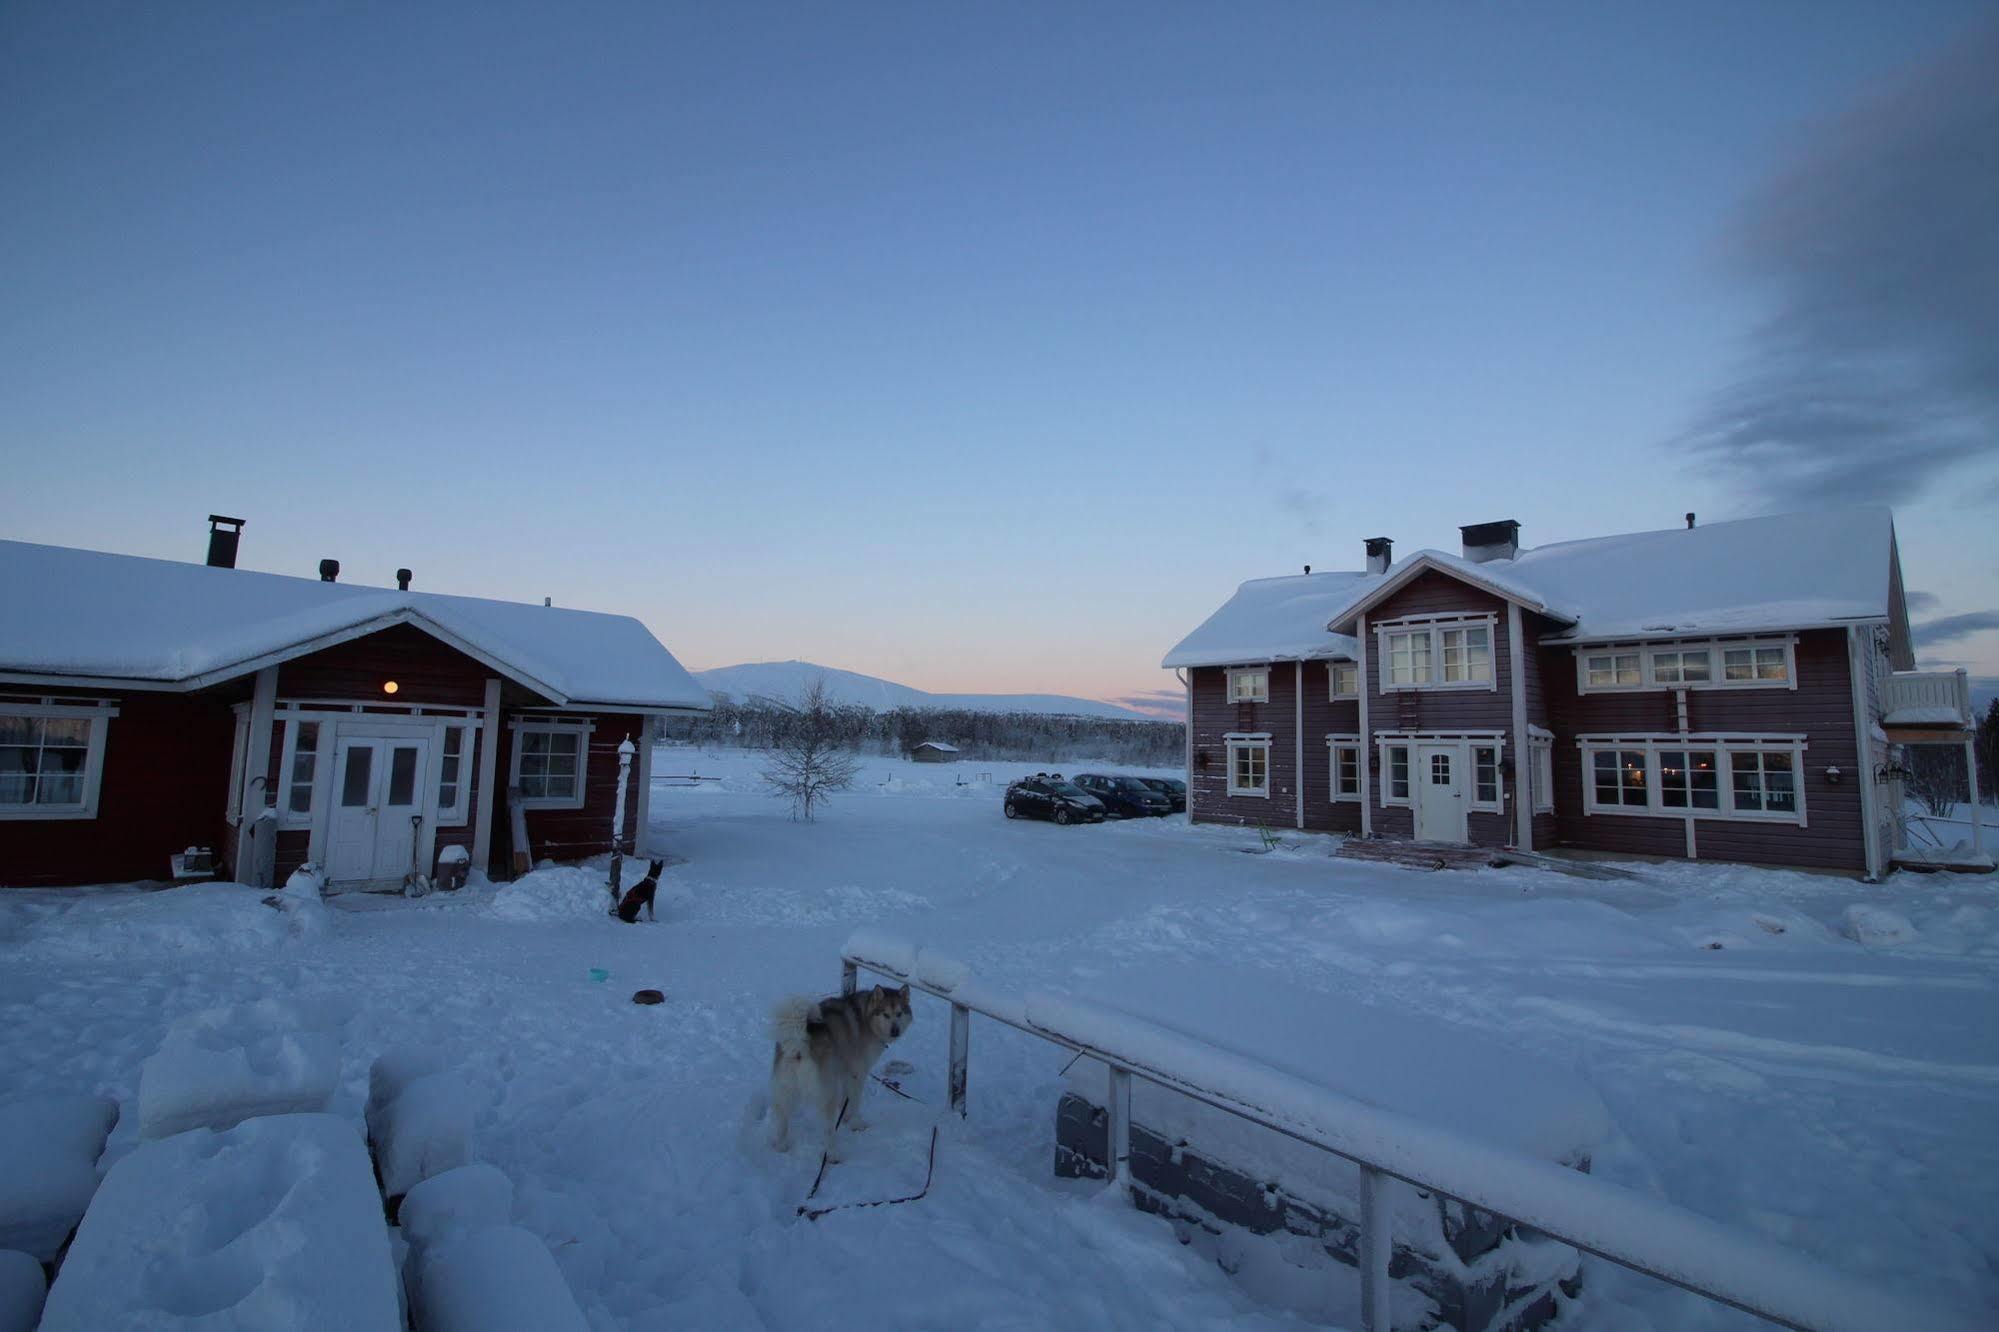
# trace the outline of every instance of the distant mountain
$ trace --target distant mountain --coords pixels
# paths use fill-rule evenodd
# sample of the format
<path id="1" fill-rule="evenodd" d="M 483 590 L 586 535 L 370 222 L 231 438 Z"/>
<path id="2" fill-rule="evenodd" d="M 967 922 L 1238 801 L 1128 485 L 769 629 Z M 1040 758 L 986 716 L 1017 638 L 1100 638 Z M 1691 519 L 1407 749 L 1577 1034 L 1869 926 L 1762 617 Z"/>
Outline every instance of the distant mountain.
<path id="1" fill-rule="evenodd" d="M 832 701 L 884 711 L 902 707 L 953 708 L 996 713 L 1027 713 L 1109 718 L 1124 720 L 1160 720 L 1112 703 L 1060 695 L 935 694 L 891 681 L 801 661 L 742 664 L 695 672 L 695 678 L 712 692 L 739 700 L 765 698 L 794 704 L 813 679 L 824 678 Z"/>

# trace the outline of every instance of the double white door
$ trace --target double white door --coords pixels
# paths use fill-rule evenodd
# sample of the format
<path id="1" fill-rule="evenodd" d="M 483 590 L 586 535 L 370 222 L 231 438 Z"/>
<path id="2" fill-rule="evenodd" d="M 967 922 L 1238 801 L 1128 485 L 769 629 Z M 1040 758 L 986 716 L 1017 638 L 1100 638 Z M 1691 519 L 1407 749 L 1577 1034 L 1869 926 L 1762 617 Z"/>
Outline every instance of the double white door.
<path id="1" fill-rule="evenodd" d="M 330 824 L 328 830 L 327 875 L 333 883 L 351 887 L 396 885 L 416 866 L 416 851 L 425 842 L 423 825 L 431 783 L 431 741 L 426 737 L 342 736 L 337 743 Z"/>

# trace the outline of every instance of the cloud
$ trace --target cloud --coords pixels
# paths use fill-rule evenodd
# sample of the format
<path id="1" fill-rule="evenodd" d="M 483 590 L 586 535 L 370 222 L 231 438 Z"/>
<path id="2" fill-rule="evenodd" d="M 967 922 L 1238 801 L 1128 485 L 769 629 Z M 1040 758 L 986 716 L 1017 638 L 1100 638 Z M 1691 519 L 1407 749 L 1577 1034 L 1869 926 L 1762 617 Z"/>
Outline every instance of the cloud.
<path id="1" fill-rule="evenodd" d="M 1936 609 L 1941 603 L 1941 599 L 1936 594 L 1920 591 L 1907 591 L 1904 596 L 1907 610 L 1917 613 L 1926 612 Z"/>
<path id="2" fill-rule="evenodd" d="M 1911 642 L 1918 648 L 1932 648 L 1987 630 L 1999 629 L 1999 610 L 1987 610 L 1943 617 L 1911 626 Z"/>
<path id="3" fill-rule="evenodd" d="M 1183 692 L 1178 689 L 1163 689 L 1144 692 L 1110 699 L 1112 703 L 1159 718 L 1177 721 L 1184 719 L 1185 701 Z"/>
<path id="4" fill-rule="evenodd" d="M 1824 125 L 1808 147 L 1750 198 L 1726 242 L 1734 265 L 1771 296 L 1771 312 L 1756 332 L 1734 382 L 1715 395 L 1676 444 L 1692 465 L 1728 476 L 1758 500 L 1805 504 L 1908 501 L 1951 482 L 1969 496 L 1985 492 L 1999 434 L 1999 168 L 1999 22 L 1960 38 L 1946 55 Z"/>

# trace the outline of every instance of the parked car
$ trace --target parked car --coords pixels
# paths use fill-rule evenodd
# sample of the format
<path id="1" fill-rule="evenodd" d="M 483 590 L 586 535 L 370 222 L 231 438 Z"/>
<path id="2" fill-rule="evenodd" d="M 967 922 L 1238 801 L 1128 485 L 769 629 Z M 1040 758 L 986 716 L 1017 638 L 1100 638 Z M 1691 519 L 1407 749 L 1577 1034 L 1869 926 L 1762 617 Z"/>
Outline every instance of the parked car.
<path id="1" fill-rule="evenodd" d="M 1073 779 L 1075 784 L 1099 800 L 1112 817 L 1143 817 L 1164 816 L 1171 812 L 1171 800 L 1136 777 L 1119 775 L 1083 774 Z"/>
<path id="2" fill-rule="evenodd" d="M 1170 802 L 1172 812 L 1185 812 L 1187 805 L 1186 783 L 1178 779 L 1142 777 L 1137 780 L 1166 796 Z"/>
<path id="3" fill-rule="evenodd" d="M 1003 806 L 1006 817 L 1011 819 L 1027 817 L 1051 819 L 1058 824 L 1102 823 L 1107 816 L 1104 804 L 1087 791 L 1055 774 L 1037 774 L 1012 783 L 1006 791 Z"/>

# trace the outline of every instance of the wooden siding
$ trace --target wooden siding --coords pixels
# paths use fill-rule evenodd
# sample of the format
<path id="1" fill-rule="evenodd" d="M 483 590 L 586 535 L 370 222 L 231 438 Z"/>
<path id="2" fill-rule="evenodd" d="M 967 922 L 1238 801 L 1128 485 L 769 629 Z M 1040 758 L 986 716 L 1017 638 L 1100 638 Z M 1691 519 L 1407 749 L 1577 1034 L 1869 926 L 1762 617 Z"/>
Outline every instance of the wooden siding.
<path id="1" fill-rule="evenodd" d="M 595 727 L 588 738 L 583 806 L 574 810 L 527 810 L 524 817 L 533 860 L 538 863 L 543 860 L 576 861 L 608 852 L 618 772 L 618 745 L 629 735 L 636 749 L 646 738 L 646 717 L 635 714 L 587 714 Z M 498 879 L 509 876 L 512 850 L 511 820 L 505 803 L 514 733 L 506 724 L 517 716 L 509 712 L 503 719 L 497 757 L 491 877 Z M 635 844 L 637 828 L 639 758 L 635 752 L 630 770 L 623 830 L 628 849 Z M 587 715 L 579 713 L 561 713 L 563 717 Z"/>
<path id="2" fill-rule="evenodd" d="M 283 664 L 279 669 L 278 696 L 291 699 L 379 700 L 385 703 L 478 708 L 483 705 L 485 681 L 496 672 L 412 625 L 397 625 Z M 393 696 L 382 693 L 382 684 L 393 679 L 400 687 Z"/>
<path id="3" fill-rule="evenodd" d="M 1304 826 L 1308 831 L 1358 833 L 1360 822 L 1358 802 L 1331 802 L 1331 760 L 1326 735 L 1358 733 L 1358 701 L 1330 699 L 1330 668 L 1326 662 L 1303 663 L 1303 769 L 1298 766 L 1298 663 L 1284 662 L 1270 664 L 1270 701 L 1263 704 L 1233 704 L 1228 701 L 1226 668 L 1197 668 L 1192 671 L 1194 764 L 1190 784 L 1190 815 L 1195 821 L 1295 829 L 1298 825 L 1298 789 L 1301 782 L 1304 790 Z M 1228 796 L 1228 732 L 1270 732 L 1270 797 Z"/>
<path id="4" fill-rule="evenodd" d="M 1849 663 L 1844 630 L 1817 630 L 1798 634 L 1796 689 L 1688 690 L 1689 731 L 1800 734 L 1808 740 L 1801 777 L 1809 826 L 1745 820 L 1696 819 L 1695 837 L 1698 858 L 1862 871 L 1865 863 Z M 1678 727 L 1676 696 L 1671 690 L 1581 694 L 1577 687 L 1573 647 L 1543 648 L 1543 672 L 1557 725 L 1554 761 L 1561 844 L 1611 852 L 1685 856 L 1685 829 L 1680 817 L 1583 814 L 1583 772 L 1576 736 L 1599 733 L 1673 733 Z M 1826 781 L 1825 770 L 1836 765 L 1847 776 L 1838 786 Z"/>

